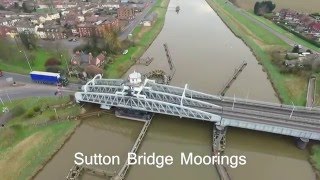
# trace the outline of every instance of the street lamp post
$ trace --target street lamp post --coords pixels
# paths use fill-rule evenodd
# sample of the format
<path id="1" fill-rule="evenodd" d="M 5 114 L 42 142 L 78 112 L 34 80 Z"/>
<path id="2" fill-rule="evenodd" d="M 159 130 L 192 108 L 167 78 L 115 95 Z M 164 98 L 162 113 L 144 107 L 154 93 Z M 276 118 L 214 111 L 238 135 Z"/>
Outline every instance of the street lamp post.
<path id="1" fill-rule="evenodd" d="M 236 102 L 235 95 L 234 93 L 234 102 L 233 100 L 232 110 L 234 110 L 235 100 Z"/>
<path id="2" fill-rule="evenodd" d="M 27 55 L 23 49 L 21 48 L 23 50 L 18 51 L 21 53 L 23 52 L 26 59 L 29 67 L 31 72 L 32 70 L 31 66 L 29 60 L 29 59 Z M 14 39 L 18 49 L 20 49 L 20 48 L 17 41 L 16 36 L 15 34 Z M 19 36 L 21 39 L 20 35 Z"/>
<path id="3" fill-rule="evenodd" d="M 29 59 L 24 50 L 20 50 L 20 54 L 21 53 L 23 52 L 27 62 L 30 69 L 31 72 L 32 70 L 31 66 L 29 60 Z"/>
<path id="4" fill-rule="evenodd" d="M 60 55 L 62 59 L 62 56 L 66 64 L 68 72 L 69 72 L 69 68 L 68 63 L 65 57 L 61 54 Z"/>
<path id="5" fill-rule="evenodd" d="M 295 107 L 294 103 L 292 101 L 293 108 L 290 115 L 289 119 L 291 119 L 292 116 L 294 111 Z"/>

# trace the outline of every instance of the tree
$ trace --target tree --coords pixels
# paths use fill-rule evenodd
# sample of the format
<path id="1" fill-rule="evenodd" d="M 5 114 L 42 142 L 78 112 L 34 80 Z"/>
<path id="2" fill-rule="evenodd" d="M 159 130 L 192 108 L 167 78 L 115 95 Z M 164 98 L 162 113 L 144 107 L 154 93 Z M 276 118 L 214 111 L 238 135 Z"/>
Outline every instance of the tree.
<path id="1" fill-rule="evenodd" d="M 54 58 L 50 58 L 46 60 L 45 65 L 46 67 L 51 66 L 57 66 L 61 65 L 61 63 L 58 59 Z"/>
<path id="2" fill-rule="evenodd" d="M 254 14 L 256 14 L 257 16 L 260 5 L 260 2 L 259 1 L 255 3 L 254 8 Z"/>
<path id="3" fill-rule="evenodd" d="M 108 51 L 114 53 L 119 53 L 117 52 L 121 51 L 121 43 L 118 37 L 118 31 L 115 29 L 112 29 L 108 30 L 104 33 L 105 41 L 107 45 L 108 49 L 105 49 Z"/>
<path id="4" fill-rule="evenodd" d="M 14 6 L 12 6 L 16 9 L 19 9 L 20 7 L 18 2 L 14 2 Z"/>
<path id="5" fill-rule="evenodd" d="M 24 1 L 22 4 L 22 8 L 23 12 L 28 13 L 30 13 L 34 11 L 35 9 L 34 3 L 33 5 L 31 2 Z"/>
<path id="6" fill-rule="evenodd" d="M 305 51 L 311 54 L 313 54 L 312 50 L 308 49 Z"/>
<path id="7" fill-rule="evenodd" d="M 292 50 L 292 53 L 299 53 L 300 49 L 298 45 L 295 45 Z"/>
<path id="8" fill-rule="evenodd" d="M 0 4 L 0 10 L 5 10 L 5 7 L 4 6 Z"/>
<path id="9" fill-rule="evenodd" d="M 34 34 L 27 32 L 21 32 L 23 33 L 19 33 L 19 36 L 23 45 L 29 50 L 31 49 L 35 49 L 37 48 L 36 45 L 37 41 L 36 43 L 36 38 Z"/>
<path id="10" fill-rule="evenodd" d="M 266 13 L 270 13 L 275 9 L 276 5 L 271 1 L 264 1 L 260 2 L 256 2 L 254 6 L 254 14 L 259 15 L 259 16 L 264 14 Z"/>

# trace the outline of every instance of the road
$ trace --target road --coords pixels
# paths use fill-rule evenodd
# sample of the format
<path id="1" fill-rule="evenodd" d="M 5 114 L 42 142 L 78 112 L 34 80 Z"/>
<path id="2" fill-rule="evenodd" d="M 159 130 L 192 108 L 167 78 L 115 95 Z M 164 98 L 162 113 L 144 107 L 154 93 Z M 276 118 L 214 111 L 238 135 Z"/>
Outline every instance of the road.
<path id="1" fill-rule="evenodd" d="M 7 78 L 13 78 L 13 81 L 25 83 L 33 83 L 29 76 L 28 75 L 24 75 L 10 72 L 4 72 L 3 78 L 2 76 L 1 79 L 5 80 Z M 67 89 L 72 90 L 78 90 L 80 86 L 79 84 L 69 83 L 69 86 L 68 84 Z M 39 84 L 34 84 L 37 85 Z M 55 86 L 50 86 L 53 87 Z"/>
<path id="2" fill-rule="evenodd" d="M 157 0 L 151 0 L 150 2 L 149 0 L 148 6 L 138 15 L 134 18 L 135 19 L 131 21 L 129 25 L 127 25 L 121 33 L 119 37 L 119 38 L 121 41 L 126 39 L 131 32 L 132 34 L 132 32 L 136 26 L 140 24 L 140 23 L 148 13 L 151 9 L 156 3 Z"/>
<path id="3" fill-rule="evenodd" d="M 0 106 L 4 106 L 4 107 L 10 104 L 11 102 L 9 101 L 20 99 L 31 97 L 37 98 L 40 97 L 54 97 L 57 90 L 57 87 L 52 85 L 48 85 L 38 84 L 32 82 L 29 76 L 17 74 L 15 73 L 4 72 L 4 74 L 0 79 Z M 63 87 L 61 90 L 63 96 L 64 95 L 73 94 L 79 87 L 79 85 L 75 84 L 71 84 L 67 87 Z M 10 119 L 11 115 L 7 113 L 2 116 L 0 116 L 0 125 L 3 125 Z M 8 78 L 12 78 L 17 84 L 16 86 L 12 86 L 12 83 L 7 82 L 6 79 Z M 0 109 L 1 112 L 3 110 L 1 109 Z"/>
<path id="4" fill-rule="evenodd" d="M 316 83 L 316 78 L 312 77 L 309 79 L 308 88 L 306 102 L 306 107 L 313 107 L 315 99 Z"/>
<path id="5" fill-rule="evenodd" d="M 228 5 L 229 3 L 233 8 L 239 12 L 244 16 L 252 21 L 256 24 L 260 26 L 276 36 L 288 44 L 292 46 L 296 45 L 294 44 L 299 44 L 299 43 L 291 39 L 285 35 L 278 32 L 272 28 L 256 19 L 253 17 L 249 15 L 248 15 L 246 11 L 238 7 L 237 7 L 232 3 L 228 1 Z M 318 51 L 313 50 L 314 52 L 319 53 L 320 53 L 318 49 Z M 309 49 L 305 47 L 304 47 L 304 49 Z"/>

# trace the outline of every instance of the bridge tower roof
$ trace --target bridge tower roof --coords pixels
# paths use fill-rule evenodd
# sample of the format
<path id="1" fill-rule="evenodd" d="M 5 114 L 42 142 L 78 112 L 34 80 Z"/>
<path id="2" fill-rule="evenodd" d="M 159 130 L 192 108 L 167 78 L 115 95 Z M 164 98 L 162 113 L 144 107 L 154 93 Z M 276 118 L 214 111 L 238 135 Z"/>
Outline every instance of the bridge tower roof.
<path id="1" fill-rule="evenodd" d="M 130 84 L 138 86 L 140 85 L 142 81 L 141 74 L 135 71 L 133 73 L 129 74 L 129 80 Z"/>

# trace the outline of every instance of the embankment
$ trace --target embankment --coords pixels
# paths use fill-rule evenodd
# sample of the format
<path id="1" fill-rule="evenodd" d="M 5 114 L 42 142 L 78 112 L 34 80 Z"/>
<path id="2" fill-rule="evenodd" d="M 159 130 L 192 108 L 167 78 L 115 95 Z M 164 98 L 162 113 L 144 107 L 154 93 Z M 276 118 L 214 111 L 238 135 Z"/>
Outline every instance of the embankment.
<path id="1" fill-rule="evenodd" d="M 291 47 L 286 43 L 262 27 L 261 27 L 245 17 L 241 12 L 228 2 L 221 0 L 206 0 L 207 2 L 220 18 L 238 38 L 239 38 L 249 47 L 256 58 L 263 67 L 263 71 L 266 72 L 279 100 L 283 103 L 288 104 L 292 102 L 296 105 L 305 105 L 305 99 L 307 88 L 307 79 L 298 75 L 284 74 L 281 73 L 279 67 L 276 66 L 272 61 L 271 53 L 275 51 L 286 50 Z"/>
<path id="2" fill-rule="evenodd" d="M 157 13 L 157 20 L 153 23 L 152 27 L 142 27 L 139 25 L 133 30 L 134 45 L 128 49 L 128 53 L 126 55 L 122 55 L 114 60 L 114 63 L 110 64 L 106 71 L 107 78 L 117 78 L 121 77 L 129 70 L 131 66 L 135 64 L 135 59 L 140 58 L 149 47 L 156 38 L 161 31 L 164 25 L 166 12 L 170 1 L 168 0 L 157 0 L 155 6 L 149 11 Z"/>

